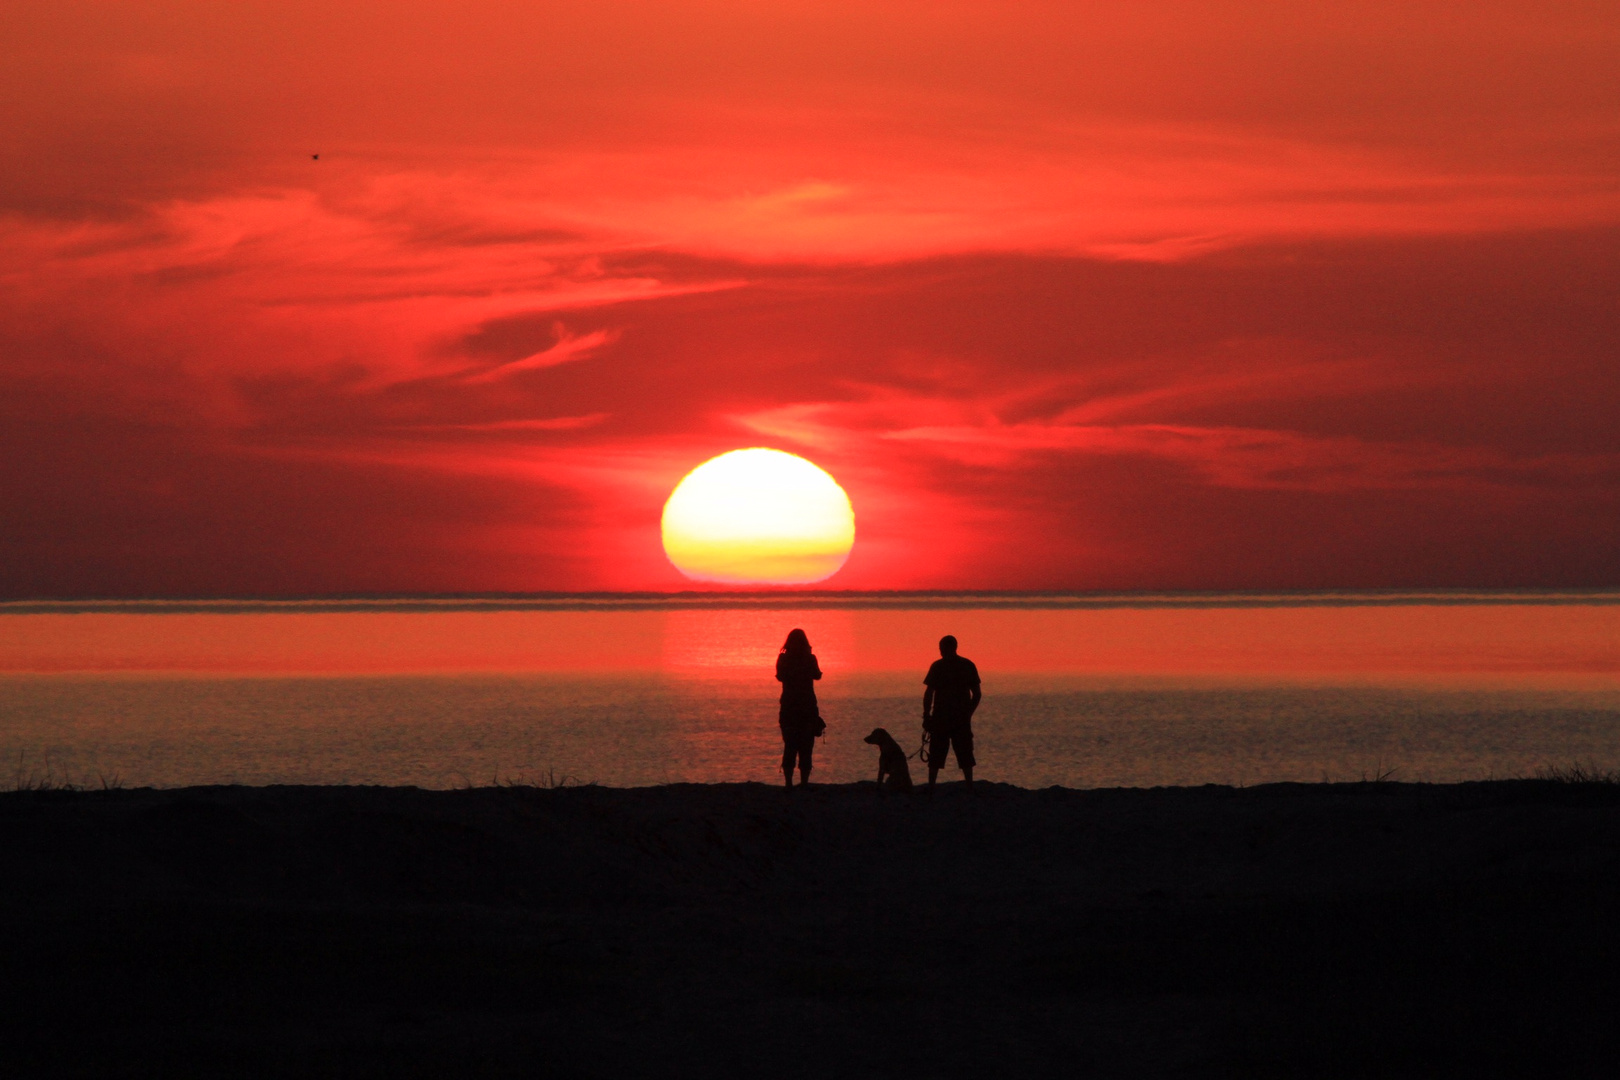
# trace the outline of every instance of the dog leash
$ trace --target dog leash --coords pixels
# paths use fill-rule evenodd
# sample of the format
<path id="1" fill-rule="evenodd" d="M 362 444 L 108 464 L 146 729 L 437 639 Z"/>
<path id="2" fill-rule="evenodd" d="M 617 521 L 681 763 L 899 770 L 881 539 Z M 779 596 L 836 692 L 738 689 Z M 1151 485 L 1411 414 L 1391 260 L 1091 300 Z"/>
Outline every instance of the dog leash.
<path id="1" fill-rule="evenodd" d="M 925 764 L 928 759 L 928 752 L 930 744 L 930 734 L 924 726 L 921 738 L 921 743 L 918 750 L 915 754 L 908 757 L 908 761 L 913 759 Z"/>

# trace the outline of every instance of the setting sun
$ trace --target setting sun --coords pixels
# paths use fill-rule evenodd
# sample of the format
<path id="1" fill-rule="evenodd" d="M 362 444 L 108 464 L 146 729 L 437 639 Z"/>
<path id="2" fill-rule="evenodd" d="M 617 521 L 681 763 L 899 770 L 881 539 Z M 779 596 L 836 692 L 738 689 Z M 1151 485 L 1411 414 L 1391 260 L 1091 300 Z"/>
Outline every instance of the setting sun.
<path id="1" fill-rule="evenodd" d="M 681 572 L 692 579 L 737 584 L 806 584 L 827 579 L 843 566 L 854 542 L 854 515 L 848 495 L 827 472 L 801 457 L 768 448 L 751 448 L 725 453 L 698 466 L 676 486 L 664 508 L 662 523 L 663 546 L 669 559 Z"/>

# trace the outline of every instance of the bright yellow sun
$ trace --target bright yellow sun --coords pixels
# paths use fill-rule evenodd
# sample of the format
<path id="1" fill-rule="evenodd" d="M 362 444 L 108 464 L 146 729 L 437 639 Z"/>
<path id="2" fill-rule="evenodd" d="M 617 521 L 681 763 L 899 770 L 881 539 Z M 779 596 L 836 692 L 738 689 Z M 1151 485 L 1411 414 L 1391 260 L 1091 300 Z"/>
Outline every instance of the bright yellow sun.
<path id="1" fill-rule="evenodd" d="M 668 558 L 686 576 L 699 580 L 739 584 L 806 584 L 826 579 L 843 567 L 854 542 L 854 516 L 849 497 L 829 474 L 804 458 L 773 449 L 751 448 L 725 453 L 698 466 L 677 485 L 664 507 L 662 522 L 663 545 Z"/>

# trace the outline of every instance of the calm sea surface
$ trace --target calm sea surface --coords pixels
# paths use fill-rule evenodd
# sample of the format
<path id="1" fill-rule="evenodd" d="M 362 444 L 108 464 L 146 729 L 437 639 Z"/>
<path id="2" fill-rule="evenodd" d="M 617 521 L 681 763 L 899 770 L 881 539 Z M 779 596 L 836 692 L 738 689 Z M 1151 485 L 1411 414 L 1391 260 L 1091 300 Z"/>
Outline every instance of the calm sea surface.
<path id="1" fill-rule="evenodd" d="M 820 691 L 829 732 L 817 751 L 816 780 L 870 779 L 876 755 L 861 737 L 881 725 L 912 749 L 920 733 L 921 679 L 942 633 L 954 633 L 985 676 L 985 701 L 975 720 L 981 777 L 1027 785 L 1106 786 L 1393 778 L 1440 781 L 1521 775 L 1576 763 L 1620 768 L 1620 592 L 1073 597 L 834 595 L 803 597 L 581 597 L 422 601 L 0 604 L 0 784 L 119 782 L 126 786 L 220 783 L 378 783 L 448 787 L 495 782 L 593 782 L 615 785 L 778 778 L 773 656 L 790 627 L 805 627 L 827 673 Z"/>

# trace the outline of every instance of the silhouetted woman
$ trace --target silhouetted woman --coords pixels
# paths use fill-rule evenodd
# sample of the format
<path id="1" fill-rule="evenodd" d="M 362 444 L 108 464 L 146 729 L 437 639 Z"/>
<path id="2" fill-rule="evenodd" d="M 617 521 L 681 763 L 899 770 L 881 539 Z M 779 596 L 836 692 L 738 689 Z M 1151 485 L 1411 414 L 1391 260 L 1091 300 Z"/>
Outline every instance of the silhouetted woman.
<path id="1" fill-rule="evenodd" d="M 822 674 L 805 632 L 796 628 L 789 633 L 776 661 L 776 679 L 782 683 L 779 718 L 784 745 L 782 768 L 786 785 L 793 786 L 793 771 L 797 762 L 802 784 L 807 784 L 811 770 L 814 742 L 825 726 L 819 715 L 814 683 Z"/>

